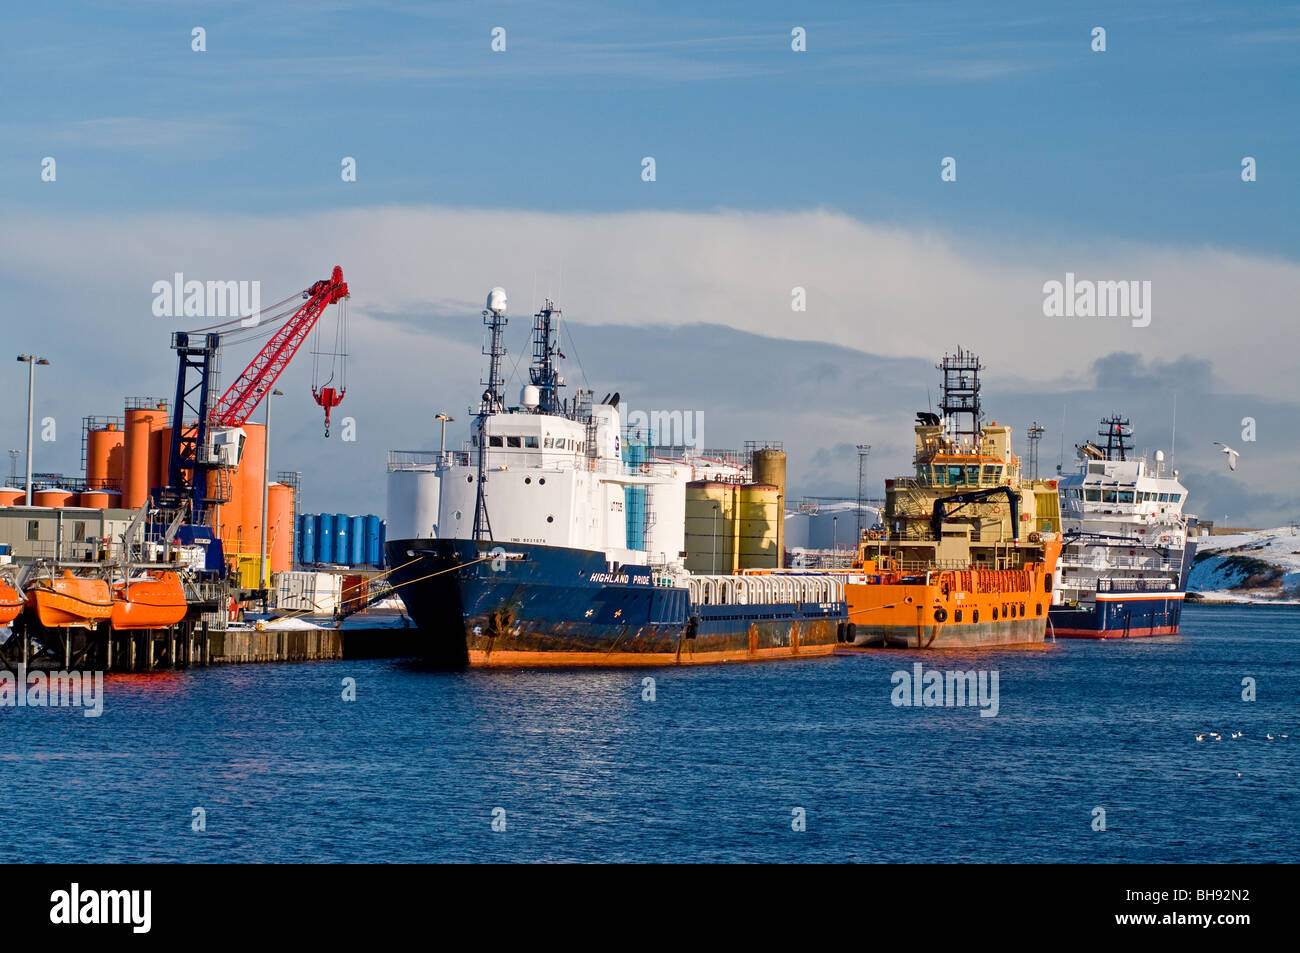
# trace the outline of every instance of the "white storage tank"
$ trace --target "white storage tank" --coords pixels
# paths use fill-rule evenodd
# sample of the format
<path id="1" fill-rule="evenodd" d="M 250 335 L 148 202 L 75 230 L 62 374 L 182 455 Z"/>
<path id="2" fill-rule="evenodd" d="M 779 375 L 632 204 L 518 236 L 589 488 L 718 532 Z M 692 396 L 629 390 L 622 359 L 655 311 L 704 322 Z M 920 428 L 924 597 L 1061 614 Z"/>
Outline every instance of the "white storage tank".
<path id="1" fill-rule="evenodd" d="M 414 468 L 389 471 L 387 486 L 387 539 L 430 538 L 436 537 L 440 492 L 440 479 L 433 468 Z"/>

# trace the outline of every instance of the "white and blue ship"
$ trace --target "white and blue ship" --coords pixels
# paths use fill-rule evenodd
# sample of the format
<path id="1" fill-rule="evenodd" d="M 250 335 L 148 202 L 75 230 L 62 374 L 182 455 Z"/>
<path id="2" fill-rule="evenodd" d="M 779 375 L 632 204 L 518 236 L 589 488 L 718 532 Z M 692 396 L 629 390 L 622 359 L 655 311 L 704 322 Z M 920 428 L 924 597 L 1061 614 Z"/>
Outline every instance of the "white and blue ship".
<path id="1" fill-rule="evenodd" d="M 1163 452 L 1157 450 L 1151 461 L 1132 456 L 1132 432 L 1128 418 L 1116 415 L 1101 420 L 1100 443 L 1091 441 L 1079 446 L 1080 471 L 1064 478 L 1059 485 L 1063 547 L 1057 566 L 1054 602 L 1048 616 L 1057 637 L 1105 639 L 1176 634 L 1196 545 L 1183 512 L 1187 491 L 1175 470 L 1167 469 Z"/>
<path id="2" fill-rule="evenodd" d="M 563 399 L 564 378 L 557 372 L 559 311 L 550 301 L 534 316 L 532 363 L 517 406 L 505 406 L 501 373 L 506 296 L 499 287 L 490 294 L 483 319 L 489 330 L 489 371 L 469 445 L 459 450 L 431 453 L 394 451 L 389 458 L 387 561 L 393 586 L 422 635 L 426 658 L 442 665 L 657 665 L 829 654 L 849 633 L 842 576 L 807 572 L 695 576 L 684 569 L 686 484 L 694 477 L 690 461 L 651 460 L 626 452 L 617 392 L 597 402 L 591 390 Z"/>

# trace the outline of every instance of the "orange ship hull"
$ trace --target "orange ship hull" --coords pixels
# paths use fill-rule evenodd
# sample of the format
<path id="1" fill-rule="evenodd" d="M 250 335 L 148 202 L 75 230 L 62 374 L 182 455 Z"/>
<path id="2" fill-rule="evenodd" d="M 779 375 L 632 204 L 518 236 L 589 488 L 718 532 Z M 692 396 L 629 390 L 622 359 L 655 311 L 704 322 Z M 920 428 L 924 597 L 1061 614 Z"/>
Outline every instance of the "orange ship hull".
<path id="1" fill-rule="evenodd" d="M 935 570 L 925 573 L 852 571 L 845 588 L 850 620 L 854 627 L 853 645 L 925 649 L 951 649 L 1030 645 L 1044 642 L 1052 594 L 1053 572 L 1060 549 L 1060 541 L 1044 542 L 1044 559 L 1017 570 Z"/>
<path id="2" fill-rule="evenodd" d="M 16 589 L 6 581 L 0 579 L 0 625 L 8 625 L 18 616 L 24 605 L 24 601 Z"/>
<path id="3" fill-rule="evenodd" d="M 108 582 L 102 579 L 77 577 L 66 570 L 62 576 L 49 579 L 40 579 L 27 588 L 27 605 L 35 610 L 40 624 L 47 628 L 85 627 L 93 628 L 112 614 L 112 601 Z"/>
<path id="4" fill-rule="evenodd" d="M 111 614 L 111 625 L 114 630 L 135 629 L 162 629 L 180 622 L 186 614 L 187 602 L 178 573 L 167 571 L 148 572 L 147 577 L 114 584 Z"/>

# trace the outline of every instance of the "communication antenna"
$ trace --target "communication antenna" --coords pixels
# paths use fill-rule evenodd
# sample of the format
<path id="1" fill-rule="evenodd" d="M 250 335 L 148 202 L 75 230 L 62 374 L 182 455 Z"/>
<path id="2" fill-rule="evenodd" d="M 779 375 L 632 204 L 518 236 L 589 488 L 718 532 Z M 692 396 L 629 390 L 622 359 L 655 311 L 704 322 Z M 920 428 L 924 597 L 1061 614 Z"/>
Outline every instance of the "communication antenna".
<path id="1" fill-rule="evenodd" d="M 508 301 L 505 289 L 499 286 L 491 289 L 487 299 L 487 307 L 482 313 L 484 324 L 490 328 L 490 343 L 483 353 L 489 357 L 489 370 L 478 415 L 478 443 L 477 476 L 474 534 L 475 540 L 488 540 L 492 538 L 485 496 L 487 441 L 486 426 L 488 418 L 502 409 L 501 392 L 504 386 L 501 377 L 501 359 L 506 352 L 501 339 L 508 321 L 505 316 Z"/>

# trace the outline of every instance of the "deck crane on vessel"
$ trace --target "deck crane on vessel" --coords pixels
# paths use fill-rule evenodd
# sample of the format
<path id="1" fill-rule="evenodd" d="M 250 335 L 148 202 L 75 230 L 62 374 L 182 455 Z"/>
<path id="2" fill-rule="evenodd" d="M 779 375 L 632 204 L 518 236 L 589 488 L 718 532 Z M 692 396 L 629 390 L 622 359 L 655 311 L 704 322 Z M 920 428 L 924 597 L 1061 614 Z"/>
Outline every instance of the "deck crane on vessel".
<path id="1" fill-rule="evenodd" d="M 205 526 L 208 507 L 228 501 L 227 470 L 238 464 L 243 440 L 242 428 L 281 375 L 329 305 L 344 302 L 350 295 L 340 267 L 335 265 L 330 277 L 316 282 L 307 289 L 258 312 L 193 332 L 174 331 L 171 344 L 179 359 L 168 460 L 167 485 L 154 490 L 154 505 L 164 510 L 188 509 L 187 526 Z M 221 345 L 260 337 L 272 328 L 271 337 L 219 399 L 214 396 Z M 345 391 L 313 379 L 313 397 L 325 410 L 327 437 L 330 410 L 342 400 Z M 215 562 L 210 548 L 209 567 L 221 560 L 218 543 Z"/>

